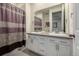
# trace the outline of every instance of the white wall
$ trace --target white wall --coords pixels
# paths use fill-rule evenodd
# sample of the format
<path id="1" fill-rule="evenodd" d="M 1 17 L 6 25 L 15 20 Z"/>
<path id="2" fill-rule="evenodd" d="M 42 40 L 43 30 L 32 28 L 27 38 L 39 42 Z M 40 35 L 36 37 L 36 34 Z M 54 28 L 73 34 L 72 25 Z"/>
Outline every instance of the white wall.
<path id="1" fill-rule="evenodd" d="M 32 12 L 31 5 L 28 3 L 26 3 L 26 28 L 28 29 L 25 31 L 29 33 L 31 31 L 31 27 L 32 17 Z"/>
<path id="2" fill-rule="evenodd" d="M 34 11 L 38 11 L 42 9 L 48 8 L 53 6 L 56 5 L 61 4 L 59 3 L 35 3 L 33 4 L 34 10 Z"/>
<path id="3" fill-rule="evenodd" d="M 70 34 L 74 34 L 74 21 L 73 23 L 74 19 L 74 4 L 72 3 L 73 4 L 69 4 L 69 32 Z"/>
<path id="4" fill-rule="evenodd" d="M 74 13 L 75 14 L 74 21 L 74 25 L 73 23 L 74 27 L 75 33 L 74 31 L 75 35 L 75 39 L 74 42 L 75 42 L 74 46 L 75 50 L 74 48 L 75 55 L 79 56 L 79 3 L 74 5 L 76 6 L 75 7 L 74 10 L 75 8 Z"/>
<path id="5" fill-rule="evenodd" d="M 29 3 L 26 3 L 26 33 L 27 33 L 30 32 L 31 28 L 31 8 Z M 28 44 L 27 43 L 28 35 L 26 34 L 26 48 Z"/>
<path id="6" fill-rule="evenodd" d="M 26 4 L 24 3 L 10 3 L 12 4 L 24 10 L 25 10 L 25 8 Z"/>

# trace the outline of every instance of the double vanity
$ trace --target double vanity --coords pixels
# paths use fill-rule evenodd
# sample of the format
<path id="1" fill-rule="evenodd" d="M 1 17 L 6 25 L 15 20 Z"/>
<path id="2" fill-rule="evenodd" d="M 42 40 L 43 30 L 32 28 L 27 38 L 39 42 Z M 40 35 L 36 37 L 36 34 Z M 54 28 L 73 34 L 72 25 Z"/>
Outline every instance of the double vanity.
<path id="1" fill-rule="evenodd" d="M 68 36 L 64 34 L 58 35 L 57 33 L 56 35 L 54 34 L 55 35 L 51 34 L 43 33 L 45 34 L 41 33 L 26 33 L 28 34 L 27 47 L 28 49 L 41 55 L 54 56 L 72 56 L 73 54 L 73 38 Z"/>

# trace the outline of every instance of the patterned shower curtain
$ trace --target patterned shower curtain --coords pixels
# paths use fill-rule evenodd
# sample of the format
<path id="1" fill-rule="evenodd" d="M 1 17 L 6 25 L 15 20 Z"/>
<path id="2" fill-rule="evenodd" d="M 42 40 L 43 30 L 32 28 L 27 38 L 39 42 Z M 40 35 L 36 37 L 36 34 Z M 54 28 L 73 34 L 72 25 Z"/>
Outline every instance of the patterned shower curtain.
<path id="1" fill-rule="evenodd" d="M 1 55 L 5 53 L 9 52 L 18 47 L 20 47 L 24 45 L 25 45 L 25 37 L 24 39 L 25 31 L 25 14 L 24 10 L 21 9 L 11 4 L 5 3 L 0 3 L 0 55 Z"/>

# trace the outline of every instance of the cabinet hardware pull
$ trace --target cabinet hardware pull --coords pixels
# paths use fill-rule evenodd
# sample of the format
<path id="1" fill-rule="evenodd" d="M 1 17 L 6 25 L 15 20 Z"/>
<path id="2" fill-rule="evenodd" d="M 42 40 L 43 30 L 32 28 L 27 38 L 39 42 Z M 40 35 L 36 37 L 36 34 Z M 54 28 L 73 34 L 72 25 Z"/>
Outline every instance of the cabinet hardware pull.
<path id="1" fill-rule="evenodd" d="M 68 42 L 60 41 L 62 43 L 66 43 Z"/>
<path id="2" fill-rule="evenodd" d="M 69 36 L 72 37 L 76 38 L 75 37 L 75 35 L 70 34 Z"/>
<path id="3" fill-rule="evenodd" d="M 45 44 L 41 42 L 40 44 Z"/>
<path id="4" fill-rule="evenodd" d="M 49 40 L 52 41 L 56 41 L 54 40 Z"/>
<path id="5" fill-rule="evenodd" d="M 56 48 L 56 50 L 59 50 L 59 45 L 57 43 Z"/>

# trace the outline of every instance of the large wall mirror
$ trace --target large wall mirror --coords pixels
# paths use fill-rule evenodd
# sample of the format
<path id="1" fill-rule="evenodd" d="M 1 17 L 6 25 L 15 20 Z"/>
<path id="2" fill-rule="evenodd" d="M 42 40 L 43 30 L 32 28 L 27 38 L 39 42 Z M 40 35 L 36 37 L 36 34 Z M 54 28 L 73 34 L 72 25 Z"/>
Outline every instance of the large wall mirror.
<path id="1" fill-rule="evenodd" d="M 49 8 L 48 8 L 35 12 L 34 21 L 34 30 L 35 32 L 39 32 L 43 31 L 48 32 L 61 33 L 65 33 L 65 4 L 58 4 L 60 5 L 53 6 Z"/>

